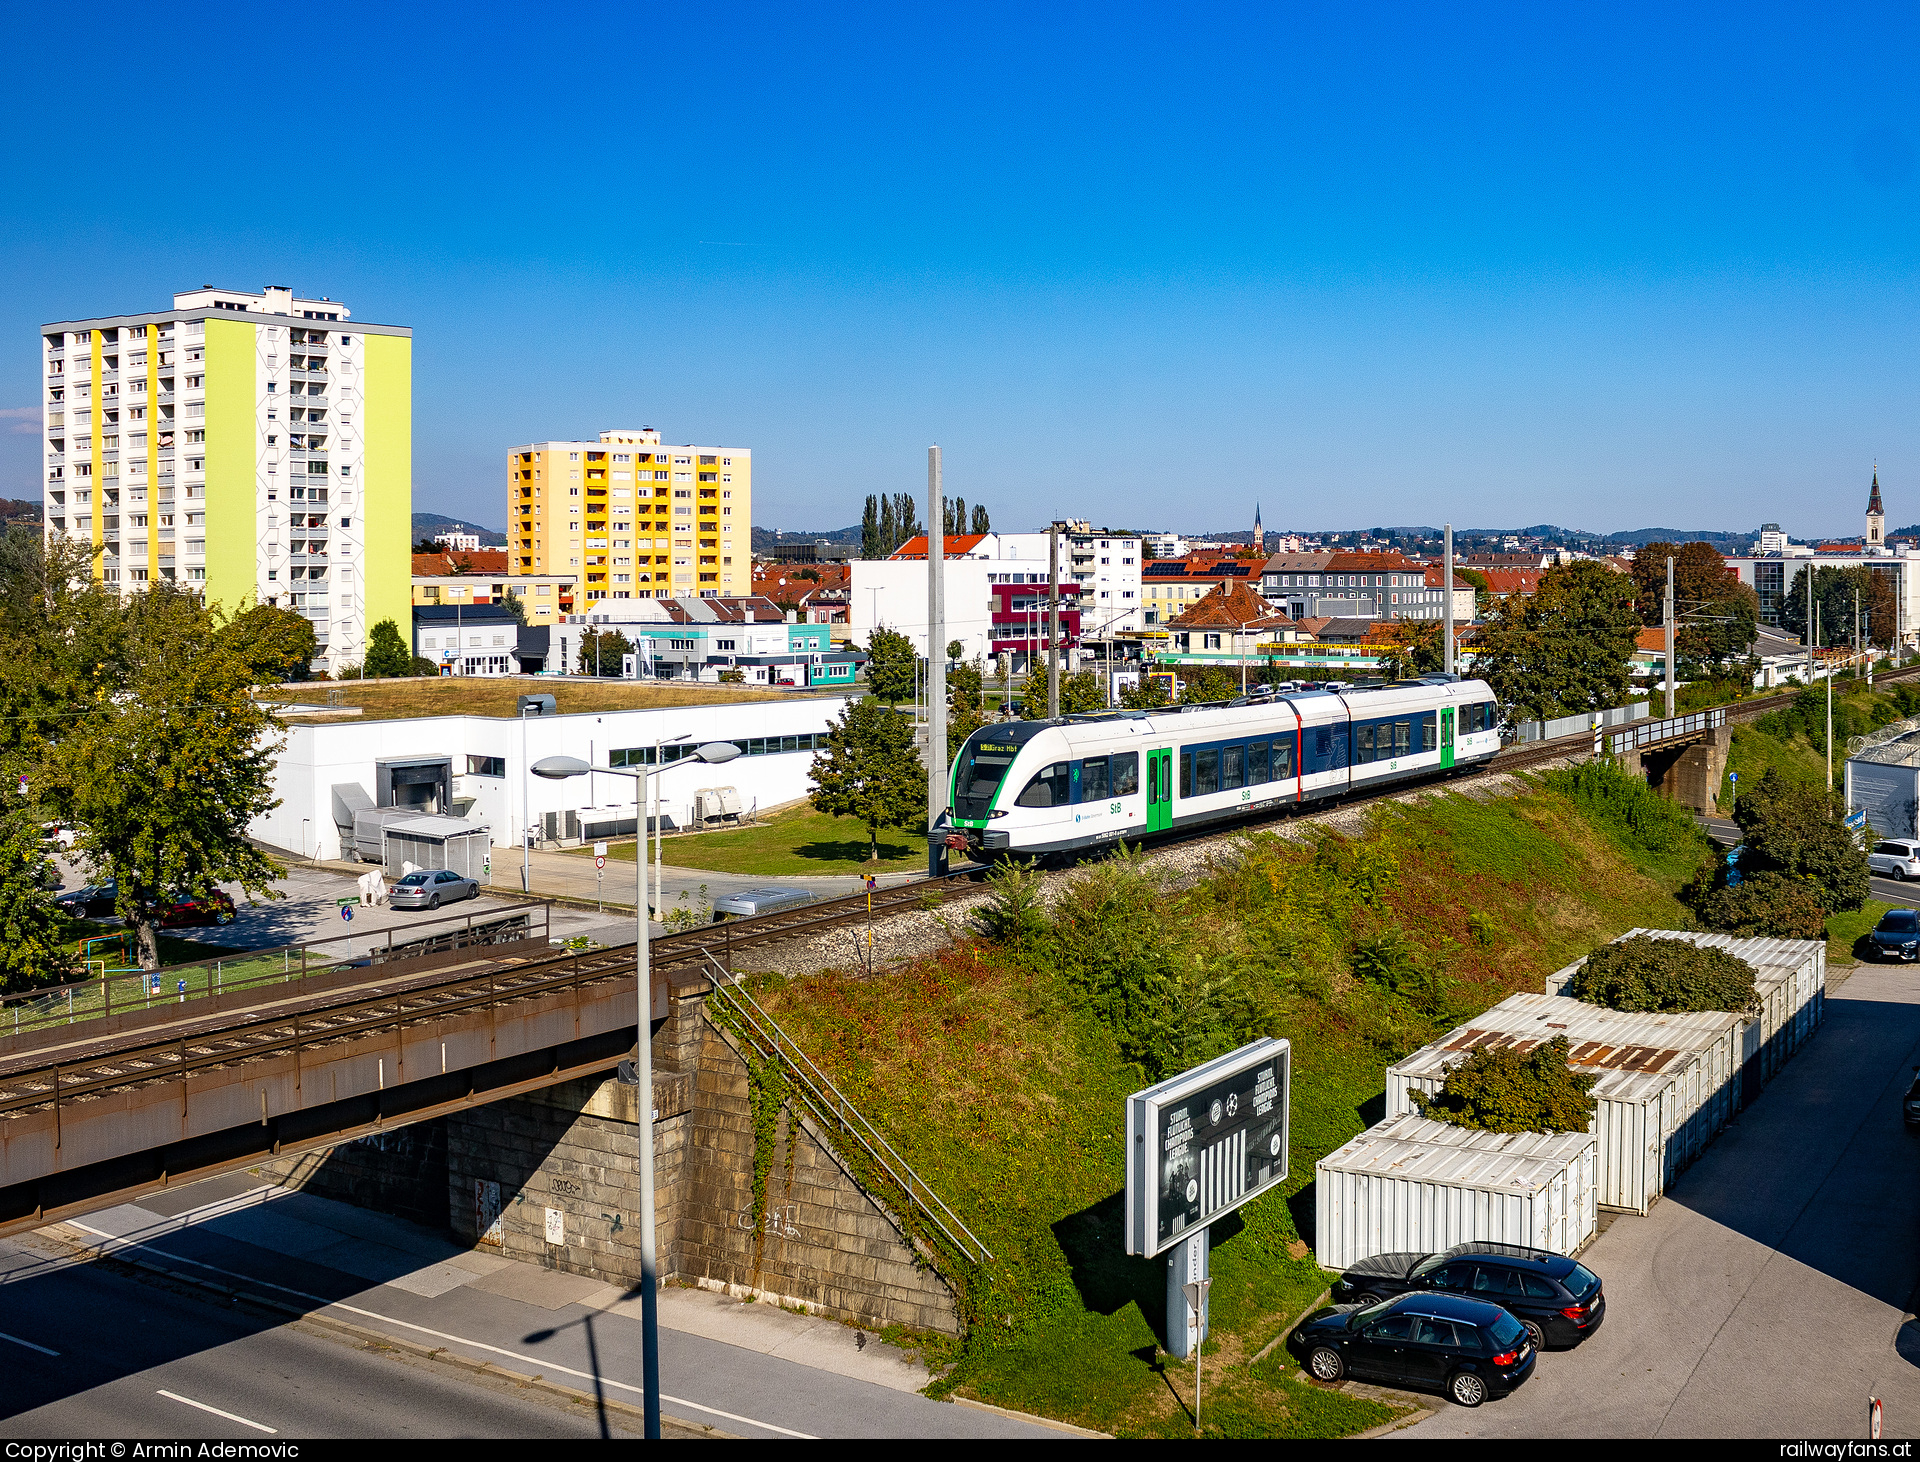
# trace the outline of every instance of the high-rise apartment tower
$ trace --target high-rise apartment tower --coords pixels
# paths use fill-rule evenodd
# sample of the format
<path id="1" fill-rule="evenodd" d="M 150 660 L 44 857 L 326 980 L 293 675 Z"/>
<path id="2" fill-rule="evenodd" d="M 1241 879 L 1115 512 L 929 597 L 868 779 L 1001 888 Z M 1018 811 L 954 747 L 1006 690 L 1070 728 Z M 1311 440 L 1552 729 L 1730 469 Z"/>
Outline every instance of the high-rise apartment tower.
<path id="1" fill-rule="evenodd" d="M 339 302 L 296 298 L 289 288 L 268 286 L 259 294 L 207 288 L 175 295 L 169 311 L 57 322 L 43 326 L 46 532 L 93 545 L 98 577 L 126 592 L 161 578 L 188 582 L 230 612 L 253 602 L 294 609 L 312 621 L 318 642 L 317 667 L 334 668 L 363 659 L 369 626 L 391 617 L 407 639 L 411 597 L 411 330 L 356 322 Z"/>
<path id="2" fill-rule="evenodd" d="M 578 573 L 581 612 L 603 599 L 731 596 L 751 592 L 751 453 L 743 448 L 662 445 L 657 429 L 604 430 L 597 441 L 552 441 L 519 446 L 510 453 L 507 516 L 512 568 L 518 573 Z"/>

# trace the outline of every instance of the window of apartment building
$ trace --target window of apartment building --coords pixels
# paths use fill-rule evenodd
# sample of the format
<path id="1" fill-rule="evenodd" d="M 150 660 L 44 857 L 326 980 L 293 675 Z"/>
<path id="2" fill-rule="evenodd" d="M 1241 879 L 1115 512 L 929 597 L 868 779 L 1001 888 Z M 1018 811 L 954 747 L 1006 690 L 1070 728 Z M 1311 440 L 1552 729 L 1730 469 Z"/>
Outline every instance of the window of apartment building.
<path id="1" fill-rule="evenodd" d="M 469 755 L 466 759 L 467 764 L 466 771 L 468 775 L 495 777 L 506 777 L 506 763 L 504 758 L 496 757 Z M 426 643 L 431 646 L 432 640 Z"/>

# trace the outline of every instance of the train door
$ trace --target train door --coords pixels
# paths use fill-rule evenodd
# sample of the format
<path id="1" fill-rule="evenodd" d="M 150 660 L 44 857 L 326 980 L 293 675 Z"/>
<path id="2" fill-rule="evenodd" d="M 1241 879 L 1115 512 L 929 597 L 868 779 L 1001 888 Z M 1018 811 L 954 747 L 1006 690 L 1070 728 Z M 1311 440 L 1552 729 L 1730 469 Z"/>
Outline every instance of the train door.
<path id="1" fill-rule="evenodd" d="M 1443 769 L 1454 767 L 1454 750 L 1455 707 L 1442 707 L 1439 711 L 1439 737 L 1440 765 Z"/>
<path id="2" fill-rule="evenodd" d="M 1172 778 L 1172 753 L 1170 749 L 1147 751 L 1147 790 L 1146 831 L 1150 833 L 1169 830 L 1171 826 Z"/>

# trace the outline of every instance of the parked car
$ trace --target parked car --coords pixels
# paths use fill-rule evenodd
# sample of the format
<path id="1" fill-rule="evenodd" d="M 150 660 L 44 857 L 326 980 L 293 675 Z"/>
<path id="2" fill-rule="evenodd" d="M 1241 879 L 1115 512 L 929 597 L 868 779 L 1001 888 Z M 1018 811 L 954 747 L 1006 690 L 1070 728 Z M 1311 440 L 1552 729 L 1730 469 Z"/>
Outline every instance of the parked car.
<path id="1" fill-rule="evenodd" d="M 50 822 L 42 825 L 42 839 L 63 851 L 73 847 L 77 839 L 77 835 L 73 829 L 57 823 Z"/>
<path id="2" fill-rule="evenodd" d="M 447 870 L 421 870 L 406 875 L 390 887 L 389 900 L 392 907 L 437 909 L 444 903 L 478 897 L 479 885 L 476 881 Z"/>
<path id="3" fill-rule="evenodd" d="M 235 905 L 230 896 L 217 889 L 204 897 L 187 897 L 162 906 L 157 911 L 157 925 L 164 928 L 210 925 L 224 925 L 232 922 L 235 916 Z"/>
<path id="4" fill-rule="evenodd" d="M 1331 1292 L 1337 1302 L 1372 1302 L 1411 1292 L 1446 1292 L 1495 1303 L 1514 1314 L 1525 1325 L 1537 1349 L 1575 1347 L 1602 1324 L 1605 1308 L 1603 1286 L 1599 1277 L 1574 1260 L 1554 1251 L 1494 1243 L 1467 1243 L 1437 1254 L 1388 1253 L 1361 1260 L 1344 1273 Z"/>
<path id="5" fill-rule="evenodd" d="M 1885 840 L 1875 844 L 1868 856 L 1869 872 L 1884 874 L 1898 881 L 1920 878 L 1920 843 L 1906 840 Z"/>
<path id="6" fill-rule="evenodd" d="M 117 898 L 117 880 L 103 883 L 86 885 L 59 895 L 54 900 L 55 906 L 71 918 L 90 918 L 110 915 L 114 912 Z"/>
<path id="7" fill-rule="evenodd" d="M 1538 1350 L 1520 1321 L 1497 1304 L 1448 1294 L 1409 1294 L 1367 1306 L 1336 1306 L 1316 1313 L 1292 1331 L 1288 1348 L 1315 1379 L 1331 1385 L 1350 1375 L 1413 1388 L 1439 1390 L 1466 1408 L 1508 1394 L 1532 1376 Z"/>
<path id="8" fill-rule="evenodd" d="M 1908 1130 L 1920 1130 L 1920 1067 L 1916 1067 L 1914 1079 L 1907 1090 L 1903 1102 L 1903 1119 Z"/>
<path id="9" fill-rule="evenodd" d="M 715 899 L 712 904 L 712 922 L 719 923 L 731 918 L 741 918 L 783 911 L 812 903 L 817 897 L 808 890 L 783 887 L 769 887 L 749 890 Z"/>
<path id="10" fill-rule="evenodd" d="M 1912 962 L 1920 957 L 1920 913 L 1913 909 L 1892 909 L 1885 914 L 1868 937 L 1868 945 L 1875 959 Z"/>

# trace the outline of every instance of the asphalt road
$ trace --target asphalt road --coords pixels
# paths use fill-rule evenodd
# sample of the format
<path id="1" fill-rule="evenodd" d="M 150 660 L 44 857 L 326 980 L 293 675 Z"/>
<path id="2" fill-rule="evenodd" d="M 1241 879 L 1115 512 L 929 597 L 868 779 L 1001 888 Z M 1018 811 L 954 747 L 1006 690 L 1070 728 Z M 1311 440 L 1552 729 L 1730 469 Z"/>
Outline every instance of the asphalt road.
<path id="1" fill-rule="evenodd" d="M 603 1434 L 595 1410 L 468 1379 L 442 1368 L 366 1351 L 292 1325 L 265 1325 L 248 1313 L 84 1263 L 49 1263 L 44 1256 L 11 1245 L 0 1257 L 0 1310 L 6 1314 L 0 1393 L 0 1437 L 19 1438 L 229 1439 L 236 1441 L 344 1437 L 437 1438 L 593 1438 Z M 613 1434 L 629 1434 L 630 1422 L 611 1410 L 605 1420 Z"/>
<path id="2" fill-rule="evenodd" d="M 1867 965 L 1828 996 L 1826 1024 L 1744 1114 L 1644 1217 L 1622 1216 L 1580 1256 L 1605 1282 L 1609 1309 L 1603 1328 L 1577 1350 L 1544 1354 L 1532 1380 L 1512 1396 L 1470 1412 L 1436 1399 L 1437 1415 L 1399 1434 L 1422 1439 L 1473 1437 L 1864 1437 L 1869 1396 L 1882 1398 L 1887 1437 L 1920 1437 L 1920 1328 L 1910 1310 L 1920 1269 L 1920 1140 L 1904 1131 L 1898 1103 L 1920 1059 L 1920 969 Z"/>
<path id="3" fill-rule="evenodd" d="M 167 1390 L 295 1436 L 596 1436 L 594 1411 L 503 1392 L 520 1410 L 500 1410 L 489 1384 L 419 1363 L 356 1351 L 268 1313 L 194 1297 L 163 1277 L 121 1277 L 113 1264 L 59 1259 L 58 1231 L 0 1243 L 0 1248 L 0 1436 L 105 1435 L 136 1424 L 176 1436 L 238 1436 L 249 1429 L 158 1395 Z M 599 1282 L 460 1248 L 438 1233 L 325 1199 L 260 1191 L 260 1179 L 239 1173 L 91 1214 L 76 1224 L 123 1258 L 137 1258 L 363 1328 L 640 1405 L 642 1352 L 637 1300 Z M 901 1353 L 845 1326 L 672 1288 L 661 1295 L 661 1394 L 664 1413 L 739 1436 L 778 1439 L 913 1437 L 985 1440 L 1055 1438 L 1060 1434 L 1024 1420 L 927 1399 L 913 1390 L 928 1378 Z"/>

